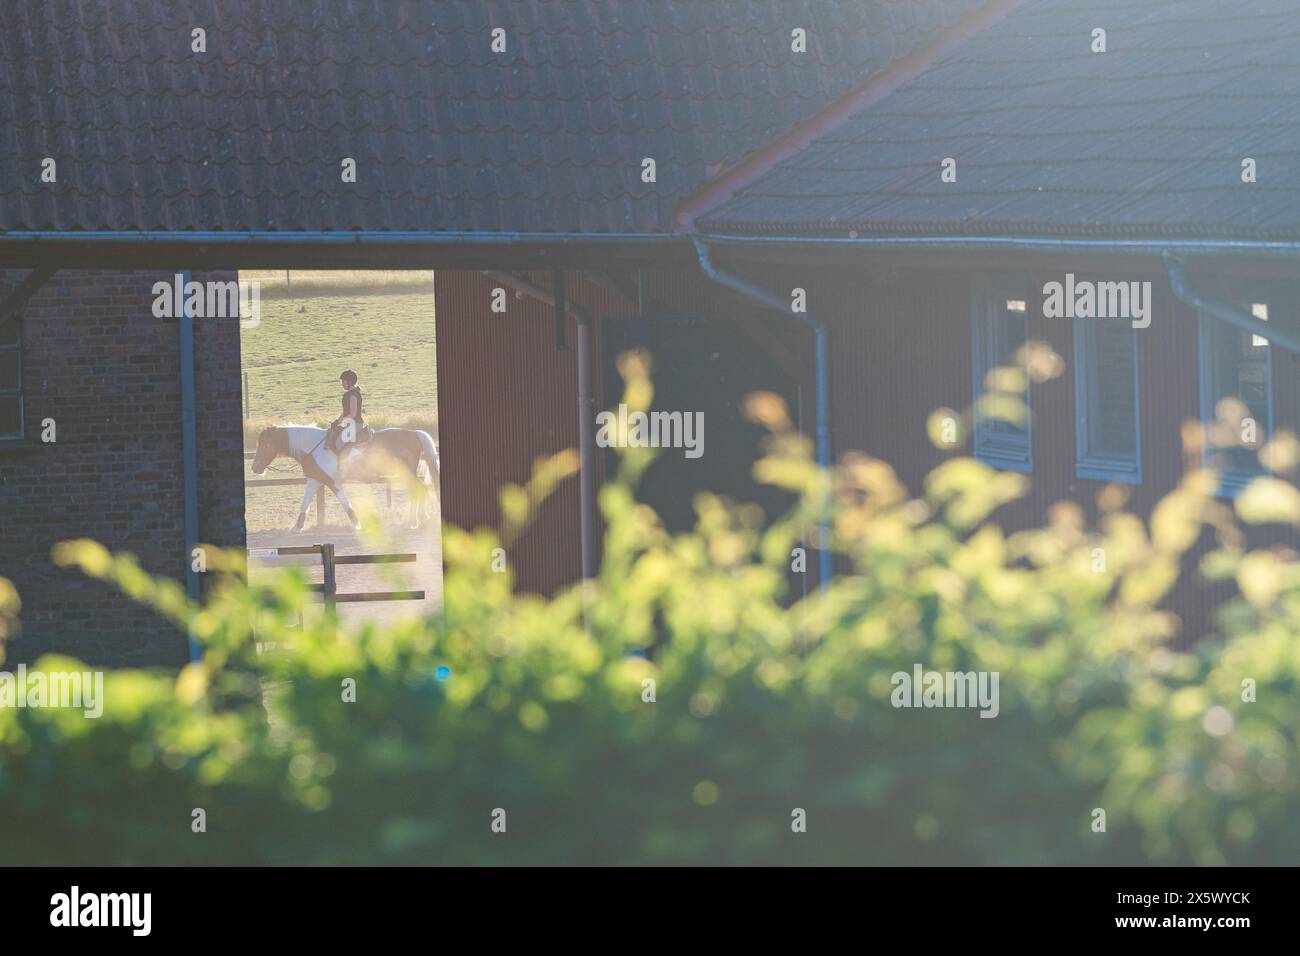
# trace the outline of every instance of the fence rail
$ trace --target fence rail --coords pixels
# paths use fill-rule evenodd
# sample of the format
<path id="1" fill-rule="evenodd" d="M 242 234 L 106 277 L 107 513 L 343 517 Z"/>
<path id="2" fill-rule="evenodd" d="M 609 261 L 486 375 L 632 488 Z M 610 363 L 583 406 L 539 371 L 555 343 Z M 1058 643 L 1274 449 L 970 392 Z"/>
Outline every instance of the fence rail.
<path id="1" fill-rule="evenodd" d="M 418 557 L 416 553 L 399 553 L 336 555 L 334 543 L 325 544 L 248 549 L 249 562 L 260 561 L 265 566 L 283 566 L 265 564 L 268 559 L 284 557 L 315 556 L 319 557 L 323 571 L 323 583 L 313 586 L 312 590 L 323 595 L 325 605 L 332 608 L 339 603 L 363 603 L 399 600 L 425 600 L 425 590 L 412 590 L 381 592 L 353 592 L 339 593 L 337 589 L 337 566 L 344 565 L 414 563 Z"/>

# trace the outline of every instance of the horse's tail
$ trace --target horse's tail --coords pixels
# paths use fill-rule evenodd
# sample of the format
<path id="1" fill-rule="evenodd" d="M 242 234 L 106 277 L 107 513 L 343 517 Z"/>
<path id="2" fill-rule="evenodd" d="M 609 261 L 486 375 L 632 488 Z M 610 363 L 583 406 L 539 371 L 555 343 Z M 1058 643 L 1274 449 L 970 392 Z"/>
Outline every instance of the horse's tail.
<path id="1" fill-rule="evenodd" d="M 427 483 L 433 484 L 434 474 L 440 471 L 438 452 L 431 436 L 423 430 L 416 430 L 421 444 L 422 456 L 426 466 Z"/>

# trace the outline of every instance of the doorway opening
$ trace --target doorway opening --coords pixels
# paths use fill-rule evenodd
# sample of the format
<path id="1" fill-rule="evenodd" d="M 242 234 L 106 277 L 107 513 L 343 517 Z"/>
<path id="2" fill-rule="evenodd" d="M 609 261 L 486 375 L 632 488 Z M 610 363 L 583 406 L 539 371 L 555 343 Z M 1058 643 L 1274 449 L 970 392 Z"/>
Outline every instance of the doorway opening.
<path id="1" fill-rule="evenodd" d="M 338 592 L 340 618 L 360 623 L 426 613 L 441 603 L 441 500 L 437 458 L 438 432 L 434 275 L 432 271 L 296 270 L 241 270 L 241 301 L 258 303 L 241 318 L 245 517 L 252 582 L 286 565 L 306 566 L 314 581 Z M 381 553 L 409 558 L 367 564 L 343 562 L 332 582 L 321 558 L 299 552 L 312 547 L 339 557 Z M 342 372 L 355 372 L 363 419 L 349 430 Z M 347 595 L 387 593 L 423 593 L 423 599 L 347 601 Z M 335 481 L 343 494 L 325 488 L 325 477 Z M 341 422 L 337 434 L 327 432 L 334 422 Z M 422 435 L 432 439 L 432 457 Z"/>

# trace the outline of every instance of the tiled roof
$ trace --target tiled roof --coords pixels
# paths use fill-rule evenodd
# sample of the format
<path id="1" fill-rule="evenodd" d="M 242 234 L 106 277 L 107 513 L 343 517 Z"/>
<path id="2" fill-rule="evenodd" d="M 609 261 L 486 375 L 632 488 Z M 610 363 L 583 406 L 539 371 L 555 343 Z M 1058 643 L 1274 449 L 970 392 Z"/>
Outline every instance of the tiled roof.
<path id="1" fill-rule="evenodd" d="M 55 230 L 179 231 L 650 232 L 670 229 L 673 203 L 709 175 L 818 109 L 866 74 L 926 42 L 939 28 L 979 5 L 979 0 L 232 0 L 42 0 L 0 4 L 0 232 Z M 791 30 L 808 30 L 808 53 L 791 53 Z M 39 181 L 44 157 L 56 159 L 57 183 Z M 657 183 L 640 181 L 644 157 L 657 161 Z M 357 160 L 356 183 L 341 182 L 344 157 Z M 192 30 L 206 30 L 206 53 L 192 53 Z M 495 28 L 505 29 L 506 53 L 490 49 Z"/>
<path id="2" fill-rule="evenodd" d="M 1089 235 L 1103 237 L 1300 238 L 1300 2 L 1288 0 L 1027 0 L 905 85 L 855 115 L 700 217 L 701 228 L 718 233 L 823 234 Z M 943 159 L 956 159 L 956 182 L 941 181 Z M 1242 182 L 1242 160 L 1255 159 L 1257 182 Z M 1091 52 L 1095 28 L 1105 29 L 1106 52 Z"/>

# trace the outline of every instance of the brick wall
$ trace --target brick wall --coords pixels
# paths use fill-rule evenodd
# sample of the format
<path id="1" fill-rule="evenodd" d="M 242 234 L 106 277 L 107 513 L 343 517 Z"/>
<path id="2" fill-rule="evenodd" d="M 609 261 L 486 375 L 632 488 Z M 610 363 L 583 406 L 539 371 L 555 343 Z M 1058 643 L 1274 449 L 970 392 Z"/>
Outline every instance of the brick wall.
<path id="1" fill-rule="evenodd" d="M 6 647 L 7 666 L 56 650 L 96 664 L 177 665 L 186 658 L 185 638 L 177 629 L 79 573 L 54 567 L 49 548 L 58 540 L 90 536 L 114 550 L 134 552 L 149 571 L 182 578 L 187 562 L 185 553 L 178 325 L 176 321 L 152 316 L 153 284 L 169 273 L 68 271 L 56 274 L 26 306 L 23 323 L 23 354 L 28 448 L 0 448 L 0 575 L 13 580 L 23 601 L 21 634 Z M 239 326 L 233 319 L 195 319 L 200 541 L 226 546 L 244 545 Z M 41 422 L 50 417 L 56 422 L 57 442 L 40 444 Z M 11 289 L 23 273 L 0 271 L 0 289 Z M 230 279 L 234 274 L 195 275 L 195 279 Z"/>

